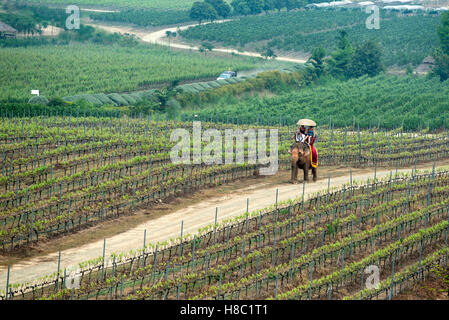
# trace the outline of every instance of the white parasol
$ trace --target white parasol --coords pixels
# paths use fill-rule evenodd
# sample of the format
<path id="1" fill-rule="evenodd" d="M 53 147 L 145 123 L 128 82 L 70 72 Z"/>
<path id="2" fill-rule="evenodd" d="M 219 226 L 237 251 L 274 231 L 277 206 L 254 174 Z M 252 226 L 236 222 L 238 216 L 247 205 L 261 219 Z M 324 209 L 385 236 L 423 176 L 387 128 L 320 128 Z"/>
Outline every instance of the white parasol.
<path id="1" fill-rule="evenodd" d="M 307 119 L 302 119 L 297 122 L 297 125 L 301 126 L 301 125 L 305 126 L 314 127 L 316 126 L 316 124 L 313 120 Z"/>

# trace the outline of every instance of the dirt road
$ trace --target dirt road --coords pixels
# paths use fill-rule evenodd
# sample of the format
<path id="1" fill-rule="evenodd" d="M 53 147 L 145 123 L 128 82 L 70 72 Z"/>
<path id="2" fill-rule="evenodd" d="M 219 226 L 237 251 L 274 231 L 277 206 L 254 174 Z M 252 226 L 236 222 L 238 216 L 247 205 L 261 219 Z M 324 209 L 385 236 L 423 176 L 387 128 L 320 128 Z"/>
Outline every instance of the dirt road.
<path id="1" fill-rule="evenodd" d="M 263 181 L 253 186 L 194 204 L 183 209 L 161 216 L 130 230 L 106 239 L 106 256 L 115 253 L 127 252 L 141 248 L 143 244 L 144 230 L 146 230 L 146 243 L 154 243 L 179 236 L 182 220 L 184 228 L 184 234 L 195 234 L 198 229 L 214 222 L 215 214 L 215 208 L 218 207 L 218 221 L 245 213 L 247 200 L 249 198 L 249 211 L 265 208 L 275 203 L 276 189 L 278 189 L 278 202 L 302 196 L 302 183 L 295 185 L 287 183 L 275 185 L 269 185 Z M 11 266 L 10 277 L 10 283 L 21 283 L 34 280 L 42 276 L 56 272 L 57 268 L 58 253 L 47 255 L 26 260 Z M 81 262 L 101 257 L 103 248 L 103 239 L 72 249 L 61 251 L 61 270 L 75 266 Z M 311 194 L 321 190 L 327 190 L 328 183 L 327 176 L 320 178 L 317 182 L 306 184 L 305 191 L 306 200 Z M 353 169 L 353 180 L 364 181 L 374 176 L 374 171 L 370 169 Z M 341 172 L 342 176 L 331 178 L 330 187 L 336 187 L 350 182 L 349 168 Z M 6 284 L 7 268 L 0 267 L 0 290 L 4 290 Z M 389 175 L 391 170 L 378 170 L 376 174 L 378 178 Z M 448 161 L 437 162 L 437 167 L 448 165 Z M 432 164 L 423 164 L 420 168 L 432 168 Z M 412 169 L 401 169 L 400 172 L 410 172 Z"/>
<path id="2" fill-rule="evenodd" d="M 107 25 L 90 23 L 88 24 L 110 32 L 126 33 L 135 35 L 142 40 L 149 43 L 157 44 L 167 46 L 174 48 L 190 50 L 199 50 L 198 47 L 171 41 L 169 42 L 166 36 L 166 31 L 177 32 L 180 30 L 184 30 L 198 24 L 192 24 L 183 26 L 166 28 L 155 31 L 147 31 L 143 28 L 124 26 L 111 26 Z M 212 51 L 231 54 L 232 53 L 254 57 L 263 57 L 258 53 L 245 51 L 243 52 L 230 48 L 214 48 Z M 302 59 L 280 56 L 275 59 L 277 60 L 298 63 L 305 63 L 307 60 Z M 213 23 L 222 23 L 231 20 L 228 19 L 216 21 Z"/>

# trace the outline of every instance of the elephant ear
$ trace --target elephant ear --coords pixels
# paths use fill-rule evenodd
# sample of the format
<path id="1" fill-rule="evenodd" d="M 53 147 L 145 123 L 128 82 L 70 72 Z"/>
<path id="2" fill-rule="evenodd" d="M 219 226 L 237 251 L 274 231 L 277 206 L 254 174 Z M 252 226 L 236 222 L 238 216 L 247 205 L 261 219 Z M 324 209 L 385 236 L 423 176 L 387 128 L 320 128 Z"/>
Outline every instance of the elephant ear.
<path id="1" fill-rule="evenodd" d="M 291 151 L 292 160 L 295 161 L 297 161 L 299 158 L 299 149 L 297 147 L 293 147 Z"/>

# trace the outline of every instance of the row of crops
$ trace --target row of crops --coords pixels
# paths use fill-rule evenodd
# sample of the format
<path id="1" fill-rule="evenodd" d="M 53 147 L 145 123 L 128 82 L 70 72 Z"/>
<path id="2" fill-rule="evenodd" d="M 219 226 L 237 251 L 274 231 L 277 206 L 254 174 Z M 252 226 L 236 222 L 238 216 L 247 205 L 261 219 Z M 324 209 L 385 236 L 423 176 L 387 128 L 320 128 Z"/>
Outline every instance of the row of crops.
<path id="1" fill-rule="evenodd" d="M 448 193 L 449 171 L 433 169 L 427 172 L 412 171 L 412 174 L 398 174 L 364 183 L 351 183 L 338 189 L 324 190 L 306 200 L 298 198 L 255 212 L 248 212 L 242 216 L 203 228 L 195 235 L 182 236 L 163 243 L 145 245 L 132 253 L 114 254 L 110 257 L 102 256 L 95 260 L 80 264 L 77 272 L 69 277 L 65 270 L 44 278 L 41 282 L 10 285 L 8 294 L 2 293 L 1 299 L 143 300 L 210 299 L 215 300 L 252 299 L 390 299 L 426 276 L 435 265 L 447 266 L 449 220 Z M 373 288 L 365 288 L 366 280 L 373 267 L 379 270 L 378 285 Z"/>
<path id="2" fill-rule="evenodd" d="M 367 29 L 363 19 L 361 24 L 346 27 L 341 29 L 347 31 L 349 40 L 355 45 L 368 40 L 374 40 L 381 44 L 382 48 L 382 62 L 387 66 L 400 66 L 411 64 L 415 66 L 420 64 L 426 57 L 433 54 L 433 50 L 439 46 L 439 40 L 436 30 L 441 18 L 438 16 L 426 16 L 420 15 L 414 16 L 398 17 L 393 15 L 390 17 L 382 17 L 380 24 L 380 29 Z M 312 52 L 315 47 L 323 47 L 329 53 L 337 48 L 337 42 L 338 30 L 331 30 L 314 34 L 289 34 L 281 38 L 273 39 L 268 44 L 280 50 L 291 51 Z"/>
<path id="3" fill-rule="evenodd" d="M 64 97 L 64 101 L 70 101 L 75 102 L 84 99 L 96 106 L 110 105 L 117 106 L 123 106 L 134 105 L 137 103 L 147 100 L 151 100 L 157 89 L 151 89 L 149 90 L 139 91 L 127 93 L 112 93 L 106 94 L 102 93 L 94 94 L 82 94 Z M 198 93 L 205 90 L 218 88 L 224 85 L 238 83 L 245 80 L 248 77 L 242 77 L 240 78 L 235 78 L 202 82 L 196 82 L 177 86 L 176 89 L 179 89 L 179 92 Z"/>
<path id="4" fill-rule="evenodd" d="M 215 77 L 228 68 L 241 71 L 257 67 L 257 59 L 241 57 L 237 59 L 222 57 L 210 56 L 206 59 L 193 52 L 173 52 L 164 47 L 152 45 L 139 45 L 135 47 L 107 46 L 90 44 L 86 45 L 74 44 L 66 46 L 57 46 L 53 45 L 37 47 L 21 48 L 3 48 L 0 52 L 0 59 L 2 67 L 0 74 L 0 100 L 17 99 L 28 101 L 31 90 L 39 90 L 42 95 L 49 97 L 62 97 L 77 94 L 94 94 L 102 92 L 132 92 L 154 84 L 168 83 L 174 80 L 198 80 L 210 77 Z"/>
<path id="5" fill-rule="evenodd" d="M 188 39 L 204 40 L 218 42 L 231 46 L 235 45 L 244 46 L 248 43 L 272 39 L 276 37 L 283 36 L 294 33 L 310 33 L 315 31 L 333 29 L 355 24 L 364 23 L 367 15 L 361 10 L 347 11 L 309 10 L 307 11 L 300 11 L 282 12 L 264 15 L 250 16 L 237 18 L 227 22 L 207 24 L 195 26 L 180 32 L 180 35 Z"/>
<path id="6" fill-rule="evenodd" d="M 147 10 L 137 9 L 126 9 L 119 12 L 97 12 L 89 13 L 90 20 L 99 21 L 128 23 L 140 26 L 148 27 L 149 26 L 160 26 L 178 24 L 191 21 L 188 10 L 174 10 L 152 9 Z"/>
<path id="7" fill-rule="evenodd" d="M 82 7 L 92 8 L 115 8 L 119 9 L 128 8 L 153 8 L 160 9 L 158 8 L 171 9 L 181 9 L 190 8 L 195 0 L 149 0 L 145 1 L 135 0 L 78 0 L 76 4 Z M 33 3 L 33 2 L 37 3 L 58 5 L 62 5 L 66 6 L 74 3 L 69 0 L 28 0 L 28 2 Z"/>
<path id="8" fill-rule="evenodd" d="M 382 11 L 380 15 L 380 29 L 368 29 L 365 23 L 370 15 L 359 9 L 352 10 L 316 10 L 285 12 L 267 15 L 245 17 L 224 23 L 196 26 L 180 32 L 181 36 L 189 40 L 212 41 L 228 46 L 251 47 L 262 41 L 268 41 L 268 45 L 282 51 L 294 51 L 304 53 L 311 53 L 315 47 L 323 47 L 328 54 L 338 46 L 337 36 L 340 30 L 347 31 L 350 41 L 354 44 L 373 39 L 379 42 L 383 49 L 383 60 L 386 65 L 404 65 L 410 63 L 417 65 L 439 45 L 436 29 L 441 20 L 439 16 L 421 14 L 402 16 Z"/>
<path id="9" fill-rule="evenodd" d="M 131 213 L 140 206 L 149 207 L 159 199 L 165 199 L 253 175 L 266 165 L 261 163 L 263 147 L 258 143 L 259 161 L 252 161 L 247 152 L 258 148 L 247 142 L 244 147 L 245 163 L 226 162 L 226 153 L 231 152 L 234 160 L 237 151 L 232 141 L 232 149 L 224 143 L 220 144 L 221 156 L 213 162 L 206 164 L 205 157 L 209 154 L 203 153 L 203 162 L 199 164 L 176 164 L 171 161 L 170 152 L 176 143 L 169 139 L 174 128 L 186 128 L 192 133 L 192 122 L 169 121 L 152 117 L 126 118 L 50 116 L 2 118 L 0 129 L 1 150 L 0 185 L 0 251 L 11 252 L 33 244 L 95 225 Z M 360 131 L 353 127 L 339 130 L 319 127 L 317 132 L 319 139 L 316 145 L 319 152 L 320 166 L 343 164 L 363 167 L 368 166 L 376 168 L 380 166 L 399 167 L 414 165 L 418 162 L 447 158 L 449 151 L 449 137 L 445 134 L 428 135 L 424 132 L 408 134 L 401 131 Z M 294 127 L 281 126 L 282 120 L 276 125 L 264 126 L 279 130 L 278 145 L 278 161 L 280 168 L 290 169 L 290 160 L 287 151 L 291 144 Z M 262 128 L 262 120 L 257 126 L 247 126 L 235 118 L 208 119 L 203 117 L 203 128 L 218 128 L 224 137 L 225 128 Z M 271 141 L 267 152 L 271 152 Z M 203 141 L 203 147 L 210 144 Z"/>
<path id="10" fill-rule="evenodd" d="M 84 99 L 96 106 L 112 105 L 113 106 L 123 106 L 134 105 L 137 103 L 147 100 L 151 100 L 154 96 L 156 89 L 149 89 L 151 90 L 146 90 L 127 93 L 114 93 L 106 94 L 102 93 L 94 94 L 82 94 L 64 97 L 64 101 L 70 101 L 75 102 Z M 188 83 L 176 86 L 174 89 L 178 91 L 180 94 L 185 93 L 197 94 L 206 90 L 216 89 L 226 85 L 239 83 L 243 81 L 257 77 L 257 73 L 245 76 L 233 78 L 209 81 Z M 289 67 L 283 67 L 278 71 L 285 73 L 295 72 L 303 68 L 301 65 L 293 65 Z"/>
<path id="11" fill-rule="evenodd" d="M 337 81 L 323 85 L 290 90 L 273 97 L 256 97 L 218 102 L 211 106 L 201 106 L 193 111 L 186 111 L 186 118 L 193 119 L 194 114 L 202 116 L 226 116 L 230 117 L 237 114 L 243 119 L 255 119 L 255 115 L 259 114 L 268 121 L 279 121 L 280 117 L 290 124 L 294 124 L 300 118 L 311 118 L 321 125 L 329 123 L 329 116 L 336 127 L 350 126 L 355 120 L 361 127 L 367 128 L 373 126 L 377 126 L 389 128 L 403 127 L 408 129 L 431 128 L 441 128 L 448 127 L 449 90 L 447 83 L 441 82 L 437 78 L 430 79 L 423 77 L 404 77 L 381 75 L 376 77 L 364 77 L 343 82 Z"/>

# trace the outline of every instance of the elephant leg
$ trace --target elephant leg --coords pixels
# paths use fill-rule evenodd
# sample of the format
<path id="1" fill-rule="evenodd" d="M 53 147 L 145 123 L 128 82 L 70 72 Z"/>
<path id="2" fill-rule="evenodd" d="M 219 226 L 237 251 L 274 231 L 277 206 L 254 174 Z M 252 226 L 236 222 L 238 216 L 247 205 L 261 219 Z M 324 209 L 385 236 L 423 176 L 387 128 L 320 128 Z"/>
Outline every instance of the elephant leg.
<path id="1" fill-rule="evenodd" d="M 316 182 L 317 180 L 317 168 L 312 167 L 313 181 Z"/>
<path id="2" fill-rule="evenodd" d="M 308 176 L 309 167 L 308 165 L 304 165 L 303 171 L 304 173 L 304 181 L 308 182 L 309 181 Z"/>
<path id="3" fill-rule="evenodd" d="M 291 180 L 292 183 L 297 183 L 298 168 L 296 163 L 292 163 Z"/>

